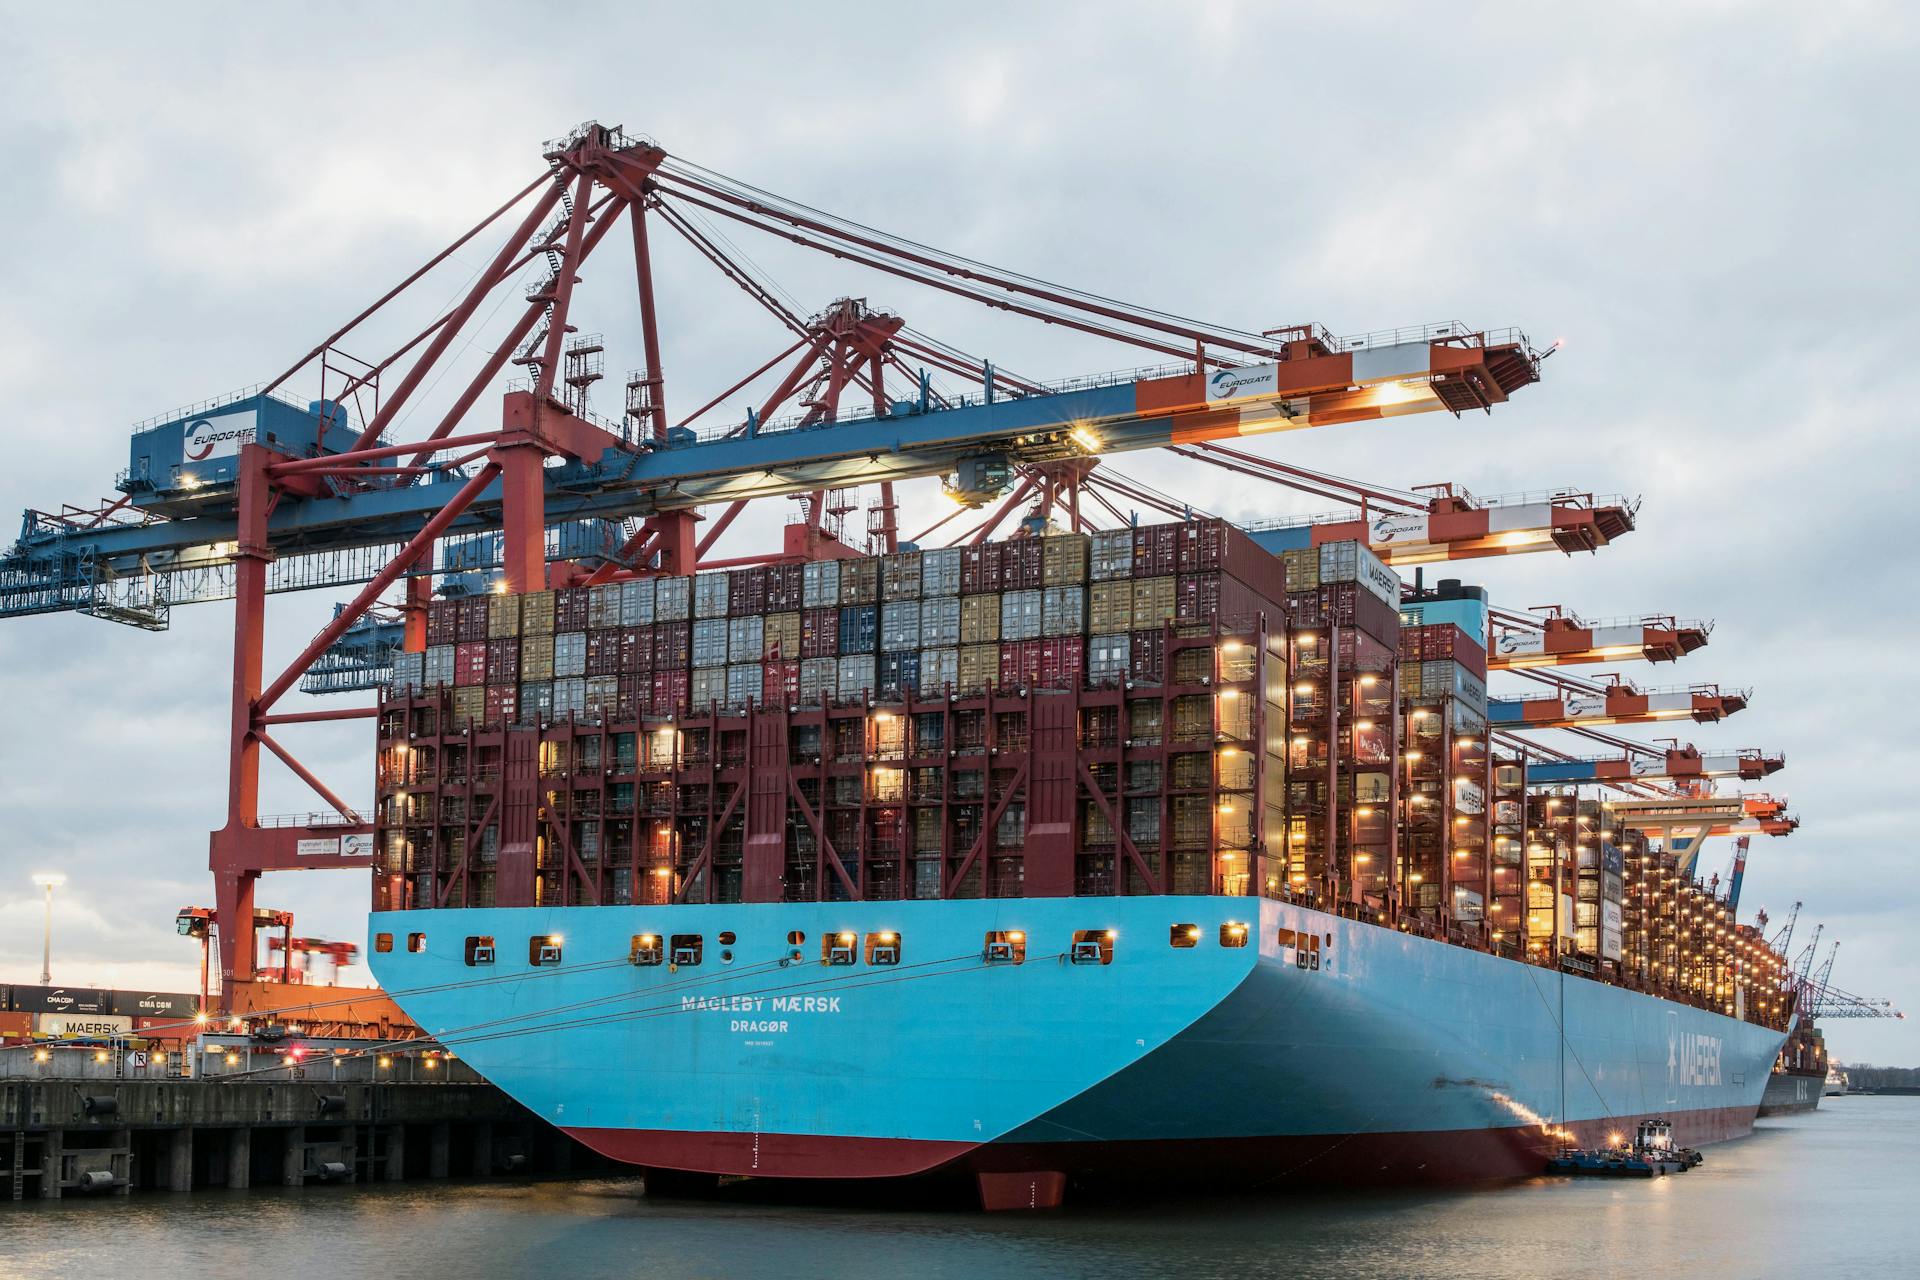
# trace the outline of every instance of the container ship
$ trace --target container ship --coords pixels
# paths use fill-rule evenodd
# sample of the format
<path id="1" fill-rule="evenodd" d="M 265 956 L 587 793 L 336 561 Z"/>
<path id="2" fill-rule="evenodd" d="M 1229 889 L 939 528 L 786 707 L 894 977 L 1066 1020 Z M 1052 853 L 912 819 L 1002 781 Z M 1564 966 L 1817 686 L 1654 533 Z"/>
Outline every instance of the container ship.
<path id="1" fill-rule="evenodd" d="M 1489 739 L 1484 593 L 1451 582 L 1414 591 L 1358 540 L 1274 550 L 1227 521 L 1201 520 L 1080 535 L 1039 527 L 1005 542 L 433 602 L 380 703 L 372 966 L 408 1015 L 539 1115 L 607 1155 L 649 1169 L 778 1180 L 972 1176 L 990 1208 L 1057 1204 L 1068 1185 L 1144 1178 L 1266 1184 L 1481 1179 L 1537 1173 L 1560 1145 L 1601 1143 L 1643 1118 L 1664 1117 L 1690 1146 L 1747 1133 L 1786 1039 L 1790 982 L 1760 933 L 1606 805 L 1530 781 Z"/>
<path id="2" fill-rule="evenodd" d="M 1759 1110 L 1761 1116 L 1811 1111 L 1818 1107 L 1830 1075 L 1830 1061 L 1821 1031 L 1809 1018 L 1800 1017 L 1783 1045 L 1771 1073 Z"/>
<path id="3" fill-rule="evenodd" d="M 1638 745 L 1598 731 L 1617 724 L 1720 720 L 1745 694 L 1578 679 L 1561 667 L 1679 657 L 1706 642 L 1705 626 L 1656 617 L 1592 626 L 1568 613 L 1492 611 L 1482 588 L 1397 567 L 1600 547 L 1633 528 L 1634 503 L 1569 490 L 1483 501 L 1450 484 L 1399 492 L 1306 471 L 1248 451 L 1256 435 L 1494 410 L 1538 379 L 1545 355 L 1520 332 L 1441 322 L 1339 337 L 1317 323 L 1251 330 L 1139 307 L 885 233 L 671 155 L 655 141 L 591 121 L 546 144 L 525 187 L 268 382 L 139 423 L 113 500 L 29 510 L 0 567 L 0 618 L 68 611 L 159 632 L 178 606 L 235 601 L 225 823 L 209 837 L 214 904 L 182 916 L 218 947 L 222 1017 L 256 1011 L 258 933 L 292 924 L 254 899 L 266 872 L 372 869 L 371 968 L 405 1013 L 542 1116 L 621 1161 L 705 1176 L 832 1179 L 975 1177 L 989 1206 L 1054 1205 L 1070 1181 L 1207 1177 L 1244 1185 L 1537 1173 L 1553 1150 L 1664 1117 L 1684 1145 L 1746 1132 L 1796 1011 L 1780 957 L 1694 869 L 1706 836 L 1791 830 L 1783 800 L 1714 793 L 1715 779 L 1765 777 L 1781 759 Z M 1156 363 L 1041 384 L 845 295 L 803 315 L 710 220 Z M 783 348 L 694 411 L 669 414 L 652 244 L 675 236 L 767 318 Z M 1240 528 L 1120 475 L 1111 458 L 1150 449 L 1357 506 L 1332 518 Z M 366 717 L 377 727 L 374 805 L 354 806 L 299 760 L 301 725 Z M 270 599 L 281 591 L 353 592 L 277 676 L 265 663 Z M 711 558 L 745 504 L 790 496 L 805 504 L 774 555 Z M 599 311 L 629 288 L 639 340 L 615 417 L 600 412 L 608 351 Z M 320 813 L 262 814 L 262 767 L 284 767 L 326 805 Z M 898 484 L 956 500 L 917 540 L 900 538 Z M 368 705 L 288 711 L 295 691 L 381 690 Z M 1576 758 L 1527 735 L 1565 729 L 1625 754 Z M 880 494 L 858 546 L 839 527 L 859 489 Z M 1489 668 L 1535 679 L 1536 696 L 1489 698 Z M 971 510 L 952 548 L 914 547 Z M 478 272 L 460 250 L 494 245 Z M 382 333 L 419 334 L 382 355 Z"/>

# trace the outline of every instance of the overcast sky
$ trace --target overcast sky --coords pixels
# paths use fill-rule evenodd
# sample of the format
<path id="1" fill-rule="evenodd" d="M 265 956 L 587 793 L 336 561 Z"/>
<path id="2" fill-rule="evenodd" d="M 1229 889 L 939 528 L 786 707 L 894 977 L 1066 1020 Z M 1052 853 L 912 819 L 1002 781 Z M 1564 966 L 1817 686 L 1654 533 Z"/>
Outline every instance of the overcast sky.
<path id="1" fill-rule="evenodd" d="M 1530 556 L 1458 566 L 1508 607 L 1560 603 L 1594 618 L 1654 611 L 1715 619 L 1711 645 L 1674 668 L 1624 672 L 1651 685 L 1711 679 L 1755 690 L 1748 712 L 1679 735 L 1704 747 L 1783 749 L 1799 834 L 1756 843 L 1743 905 L 1782 918 L 1796 899 L 1843 944 L 1834 980 L 1920 1012 L 1912 864 L 1914 595 L 1909 547 L 1916 399 L 1916 22 L 1909 5 L 1805 4 L 1490 5 L 972 4 L 935 19 L 915 6 L 765 5 L 719 21 L 675 6 L 569 4 L 563 20 L 516 5 L 436 6 L 445 16 L 394 21 L 383 6 L 91 6 L 84 25 L 42 6 L 0 25 L 0 225 L 15 263 L 0 297 L 0 382 L 7 394 L 0 508 L 48 507 L 110 494 L 134 420 L 269 377 L 539 171 L 539 143 L 590 117 L 652 135 L 673 153 L 823 208 L 1026 273 L 1249 329 L 1316 320 L 1342 333 L 1455 318 L 1567 341 L 1536 386 L 1490 417 L 1430 415 L 1276 437 L 1254 446 L 1269 457 L 1398 486 L 1450 480 L 1487 494 L 1563 486 L 1644 496 L 1638 532 L 1593 557 Z M 230 606 L 179 609 L 165 635 L 64 615 L 0 626 L 0 982 L 37 979 L 41 922 L 30 870 L 65 870 L 56 916 L 57 980 L 190 987 L 196 954 L 170 927 L 178 906 L 210 902 L 205 833 L 222 820 Z M 1028 376 L 1061 377 L 1140 363 L 1133 352 L 978 309 L 740 233 L 739 244 L 808 310 L 853 293 Z M 680 243 L 657 249 L 670 407 L 689 410 L 787 345 L 781 331 Z M 1155 456 L 1132 456 L 1116 468 L 1237 518 L 1316 510 L 1327 504 Z M 268 878 L 259 901 L 296 910 L 301 933 L 362 939 L 365 876 L 312 873 Z M 588 285 L 582 323 L 608 333 L 610 384 L 641 361 L 618 256 Z M 301 732 L 295 748 L 352 801 L 372 793 L 365 725 Z M 1827 1029 L 1842 1059 L 1920 1064 L 1914 1023 L 1850 1022 Z M 276 597 L 269 664 L 292 657 L 336 596 Z M 429 317 L 482 261 L 478 247 L 433 279 L 407 320 Z M 775 539 L 787 503 L 768 503 L 724 544 L 743 554 Z M 268 761 L 265 812 L 309 808 L 298 783 Z M 372 357 L 401 323 L 348 348 Z"/>

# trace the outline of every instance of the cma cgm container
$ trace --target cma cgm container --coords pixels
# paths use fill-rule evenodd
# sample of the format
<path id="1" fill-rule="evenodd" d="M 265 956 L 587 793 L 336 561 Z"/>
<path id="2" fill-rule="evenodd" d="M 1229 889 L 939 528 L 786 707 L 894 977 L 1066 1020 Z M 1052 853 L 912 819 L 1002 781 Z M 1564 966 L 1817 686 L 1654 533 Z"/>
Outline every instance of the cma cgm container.
<path id="1" fill-rule="evenodd" d="M 1402 654 L 1398 612 L 1359 554 L 1320 556 L 1308 587 L 1229 525 L 1202 521 L 1088 539 L 1024 538 L 941 557 L 808 564 L 785 582 L 707 577 L 656 582 L 648 680 L 584 675 L 595 634 L 625 613 L 557 602 L 547 615 L 555 675 L 529 682 L 532 596 L 522 602 L 519 706 L 494 725 L 461 716 L 451 636 L 441 684 L 430 649 L 383 698 L 372 944 L 376 975 L 420 1022 L 507 1091 L 606 1155 L 643 1166 L 762 1177 L 904 1177 L 944 1171 L 975 1177 L 988 1204 L 1051 1203 L 1068 1180 L 1142 1167 L 1153 1176 L 1254 1181 L 1491 1177 L 1531 1173 L 1566 1133 L 1595 1142 L 1655 1099 L 1686 1142 L 1744 1132 L 1782 1035 L 1778 1008 L 1743 970 L 1737 1017 L 1707 988 L 1657 984 L 1623 955 L 1587 972 L 1539 964 L 1471 919 L 1473 884 L 1381 900 L 1366 807 L 1389 813 L 1395 797 L 1393 671 Z M 484 1034 L 504 1018 L 615 1005 L 652 1009 L 642 1036 L 619 1017 L 554 1021 L 542 1036 Z M 1381 709 L 1334 748 L 1314 735 L 1335 663 L 1348 706 Z M 1567 903 L 1598 904 L 1594 938 L 1608 937 L 1606 864 L 1569 869 Z M 1310 877 L 1292 852 L 1296 835 L 1339 833 Z M 929 644 L 929 601 L 952 598 L 951 644 Z M 1595 1088 L 1562 1088 L 1561 1047 L 1584 1062 Z M 1451 682 L 1442 745 L 1470 712 Z M 799 654 L 771 657 L 772 631 L 794 635 Z M 559 676 L 560 654 L 579 648 L 583 675 Z M 1704 897 L 1679 922 L 1712 914 Z"/>

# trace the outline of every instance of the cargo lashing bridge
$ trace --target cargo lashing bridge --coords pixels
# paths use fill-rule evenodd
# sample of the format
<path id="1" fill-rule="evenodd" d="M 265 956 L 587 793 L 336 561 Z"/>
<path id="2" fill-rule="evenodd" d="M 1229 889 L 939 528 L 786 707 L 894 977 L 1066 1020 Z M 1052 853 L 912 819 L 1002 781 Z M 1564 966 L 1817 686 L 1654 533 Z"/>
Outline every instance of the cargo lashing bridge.
<path id="1" fill-rule="evenodd" d="M 980 522 L 955 540 L 983 540 L 1024 505 L 1084 528 L 1131 505 L 1191 511 L 1100 464 L 1111 455 L 1157 447 L 1340 501 L 1351 508 L 1327 519 L 1254 531 L 1273 550 L 1361 537 L 1395 565 L 1538 550 L 1591 550 L 1633 528 L 1633 503 L 1568 491 L 1484 503 L 1451 485 L 1427 492 L 1381 490 L 1260 458 L 1236 446 L 1240 437 L 1438 411 L 1489 410 L 1538 378 L 1543 355 L 1521 334 L 1442 324 L 1338 339 L 1316 324 L 1250 332 L 1137 308 L 929 248 L 773 195 L 673 156 L 650 141 L 590 123 L 544 148 L 545 168 L 512 197 L 266 384 L 140 424 L 114 500 L 27 513 L 19 540 L 0 562 L 0 617 L 73 611 L 158 630 L 176 603 L 235 600 L 228 817 L 210 841 L 226 992 L 254 977 L 254 884 L 264 870 L 370 865 L 359 836 L 371 826 L 279 741 L 285 725 L 373 716 L 373 707 L 279 711 L 286 693 L 369 687 L 395 643 L 420 638 L 434 577 L 466 575 L 516 592 L 732 564 L 856 555 L 825 519 L 832 490 L 880 485 L 869 546 L 899 547 L 893 484 L 937 476 L 960 507 L 923 537 L 972 512 Z M 751 229 L 929 289 L 1126 346 L 1158 364 L 1052 384 L 1010 374 L 849 297 L 803 317 L 731 252 L 717 226 Z M 672 232 L 775 318 L 790 343 L 688 416 L 669 417 L 653 276 L 653 240 Z M 588 393 L 603 376 L 604 342 L 578 325 L 586 264 L 616 234 L 632 251 L 610 274 L 632 272 L 642 349 L 618 418 L 595 414 Z M 367 362 L 339 346 L 450 258 L 493 237 L 495 248 L 468 290 L 392 353 Z M 361 588 L 282 671 L 265 667 L 264 620 L 270 593 L 356 585 Z M 777 554 L 730 561 L 703 560 L 746 501 L 800 496 L 805 514 Z M 262 751 L 278 758 L 336 812 L 323 820 L 271 826 L 257 812 Z M 402 415 L 422 407 L 494 298 L 513 322 L 476 345 L 493 353 L 425 416 L 433 425 L 416 440 L 394 439 Z M 743 421 L 711 429 L 693 424 L 770 375 L 778 381 Z M 289 394 L 294 377 L 318 375 L 314 399 Z M 517 372 L 494 412 L 479 403 Z M 511 291 L 532 273 L 517 310 Z"/>

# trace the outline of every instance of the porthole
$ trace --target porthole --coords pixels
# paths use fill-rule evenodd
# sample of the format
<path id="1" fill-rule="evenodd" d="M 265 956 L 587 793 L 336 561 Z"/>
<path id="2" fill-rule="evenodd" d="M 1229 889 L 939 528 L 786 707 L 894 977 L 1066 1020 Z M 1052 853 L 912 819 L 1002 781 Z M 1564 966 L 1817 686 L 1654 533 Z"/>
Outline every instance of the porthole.
<path id="1" fill-rule="evenodd" d="M 1197 946 L 1202 932 L 1197 924 L 1187 923 L 1177 923 L 1170 926 L 1169 945 L 1175 948 L 1193 948 Z"/>
<path id="2" fill-rule="evenodd" d="M 1219 942 L 1222 947 L 1237 948 L 1246 947 L 1249 931 L 1246 923 L 1230 921 L 1222 924 L 1219 931 Z"/>
<path id="3" fill-rule="evenodd" d="M 1073 936 L 1069 959 L 1073 964 L 1104 965 L 1112 963 L 1116 931 L 1109 929 L 1077 930 Z"/>
<path id="4" fill-rule="evenodd" d="M 736 942 L 736 934 L 732 931 L 723 931 L 717 935 L 717 942 L 722 946 L 733 946 Z"/>
<path id="5" fill-rule="evenodd" d="M 787 943 L 791 946 L 798 946 L 804 944 L 806 940 L 806 935 L 804 931 L 800 930 L 793 930 L 788 933 L 787 938 Z"/>
<path id="6" fill-rule="evenodd" d="M 390 953 L 393 948 L 393 935 L 389 933 L 376 933 L 375 938 L 375 951 L 379 953 Z"/>
<path id="7" fill-rule="evenodd" d="M 1023 964 L 1026 953 L 1026 935 L 1023 930 L 992 931 L 985 934 L 983 958 L 988 964 Z"/>

